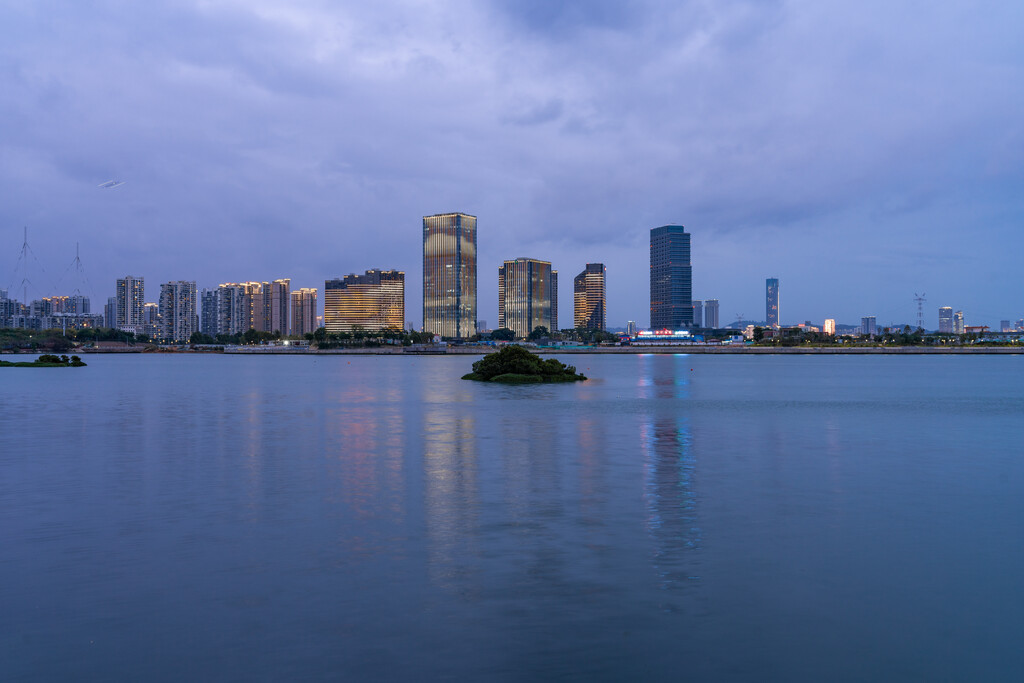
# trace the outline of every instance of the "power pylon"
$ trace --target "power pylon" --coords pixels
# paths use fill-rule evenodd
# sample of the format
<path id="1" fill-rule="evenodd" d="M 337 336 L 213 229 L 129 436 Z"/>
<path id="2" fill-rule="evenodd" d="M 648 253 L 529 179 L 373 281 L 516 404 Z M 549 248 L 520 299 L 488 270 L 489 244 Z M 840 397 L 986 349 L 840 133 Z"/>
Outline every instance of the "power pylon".
<path id="1" fill-rule="evenodd" d="M 918 319 L 918 329 L 923 330 L 923 305 L 926 301 L 926 292 L 919 295 L 916 292 L 913 300 L 917 303 Z"/>

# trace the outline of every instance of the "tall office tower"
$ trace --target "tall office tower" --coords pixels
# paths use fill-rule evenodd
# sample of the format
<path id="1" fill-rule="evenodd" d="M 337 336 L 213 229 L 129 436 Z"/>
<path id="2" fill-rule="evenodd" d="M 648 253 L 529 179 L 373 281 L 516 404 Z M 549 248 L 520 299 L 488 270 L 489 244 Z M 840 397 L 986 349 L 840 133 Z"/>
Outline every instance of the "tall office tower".
<path id="1" fill-rule="evenodd" d="M 462 213 L 448 213 L 423 217 L 423 311 L 424 331 L 443 337 L 461 339 L 473 336 L 476 332 L 477 308 L 477 217 Z"/>
<path id="2" fill-rule="evenodd" d="M 370 331 L 389 329 L 402 330 L 404 323 L 405 314 L 404 301 L 404 271 L 372 269 L 361 275 L 350 274 L 341 279 L 325 281 L 324 312 L 325 327 L 327 332 L 351 332 L 357 327 Z"/>
<path id="3" fill-rule="evenodd" d="M 146 302 L 143 307 L 143 324 L 139 332 L 146 334 L 152 339 L 157 338 L 161 332 L 160 325 L 159 307 L 158 303 Z"/>
<path id="4" fill-rule="evenodd" d="M 693 300 L 693 327 L 700 328 L 704 327 L 704 321 L 703 300 Z"/>
<path id="5" fill-rule="evenodd" d="M 268 299 L 269 315 L 267 322 L 268 331 L 277 332 L 283 335 L 288 335 L 289 331 L 290 278 L 276 280 L 270 283 L 264 283 L 265 298 Z"/>
<path id="6" fill-rule="evenodd" d="M 704 303 L 705 328 L 718 329 L 719 327 L 719 300 L 715 299 L 708 299 Z"/>
<path id="7" fill-rule="evenodd" d="M 638 329 L 637 323 L 631 320 L 627 322 L 626 329 L 626 334 L 632 337 L 637 335 Z"/>
<path id="8" fill-rule="evenodd" d="M 304 288 L 291 292 L 291 334 L 297 336 L 313 333 L 317 328 L 317 296 L 318 290 L 314 288 Z"/>
<path id="9" fill-rule="evenodd" d="M 823 331 L 825 335 L 835 336 L 835 319 L 825 319 L 823 327 Z"/>
<path id="10" fill-rule="evenodd" d="M 506 260 L 498 270 L 499 328 L 507 328 L 512 330 L 518 338 L 525 338 L 538 326 L 546 327 L 549 331 L 557 329 L 556 309 L 557 305 L 557 294 L 552 289 L 558 285 L 549 262 L 526 258 L 519 258 L 512 260 Z"/>
<path id="11" fill-rule="evenodd" d="M 553 332 L 558 330 L 558 270 L 551 270 L 551 327 L 548 329 Z"/>
<path id="12" fill-rule="evenodd" d="M 200 332 L 207 335 L 214 336 L 218 335 L 217 328 L 218 311 L 217 298 L 218 290 L 203 288 L 200 293 Z"/>
<path id="13" fill-rule="evenodd" d="M 161 285 L 161 292 L 159 302 L 159 332 L 158 336 L 162 341 L 182 343 L 188 341 L 192 334 L 198 330 L 198 318 L 196 308 L 196 283 L 192 281 L 173 281 Z"/>
<path id="14" fill-rule="evenodd" d="M 234 335 L 247 332 L 252 326 L 252 296 L 248 293 L 253 283 L 242 284 L 236 283 L 225 283 L 219 285 L 216 294 L 216 334 Z"/>
<path id="15" fill-rule="evenodd" d="M 144 278 L 140 277 L 127 276 L 116 280 L 116 316 L 115 327 L 122 328 L 141 329 L 143 322 L 142 317 L 144 301 Z"/>
<path id="16" fill-rule="evenodd" d="M 650 324 L 652 329 L 678 329 L 693 326 L 692 289 L 692 269 L 690 255 L 690 236 L 682 225 L 666 225 L 651 229 L 650 234 Z"/>
<path id="17" fill-rule="evenodd" d="M 950 307 L 940 307 L 938 314 L 938 333 L 953 333 L 953 309 Z"/>
<path id="18" fill-rule="evenodd" d="M 766 281 L 766 326 L 776 330 L 779 326 L 779 280 L 776 278 L 768 278 Z"/>
<path id="19" fill-rule="evenodd" d="M 963 311 L 956 311 L 953 317 L 953 333 L 963 335 L 965 331 L 964 315 Z"/>
<path id="20" fill-rule="evenodd" d="M 861 318 L 861 334 L 875 336 L 877 333 L 876 316 L 867 316 Z"/>
<path id="21" fill-rule="evenodd" d="M 107 303 L 104 307 L 104 327 L 109 328 L 115 328 L 117 325 L 117 297 L 109 297 Z"/>
<path id="22" fill-rule="evenodd" d="M 606 330 L 606 270 L 604 265 L 600 263 L 588 263 L 583 271 L 574 278 L 574 327 L 601 330 Z"/>

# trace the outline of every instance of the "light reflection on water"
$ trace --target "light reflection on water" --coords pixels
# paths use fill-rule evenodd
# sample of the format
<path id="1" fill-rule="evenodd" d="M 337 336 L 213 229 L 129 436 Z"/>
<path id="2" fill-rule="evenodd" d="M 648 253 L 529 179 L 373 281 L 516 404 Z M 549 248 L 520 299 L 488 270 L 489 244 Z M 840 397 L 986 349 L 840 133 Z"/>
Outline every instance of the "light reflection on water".
<path id="1" fill-rule="evenodd" d="M 4 680 L 219 679 L 679 680 L 859 680 L 890 677 L 1000 679 L 1024 666 L 1019 648 L 1024 602 L 1015 584 L 1024 567 L 1023 465 L 1016 455 L 1023 434 L 1024 384 L 1017 358 L 726 358 L 650 354 L 572 359 L 594 380 L 570 386 L 499 387 L 459 381 L 471 358 L 93 357 L 82 371 L 6 373 L 0 434 L 0 661 L 9 665 Z"/>

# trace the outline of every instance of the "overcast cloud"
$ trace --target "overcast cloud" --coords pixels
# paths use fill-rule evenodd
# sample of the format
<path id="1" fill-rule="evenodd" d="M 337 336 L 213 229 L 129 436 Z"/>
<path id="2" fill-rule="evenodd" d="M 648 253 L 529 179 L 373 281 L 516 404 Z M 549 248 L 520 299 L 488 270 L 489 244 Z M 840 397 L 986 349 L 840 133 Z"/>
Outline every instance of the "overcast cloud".
<path id="1" fill-rule="evenodd" d="M 914 321 L 914 292 L 927 292 L 926 326 L 935 327 L 938 305 L 964 309 L 969 325 L 1024 317 L 1019 265 L 1024 213 L 1024 5 L 1019 0 L 987 3 L 765 1 L 649 2 L 159 2 L 1 2 L 0 11 L 0 288 L 21 282 L 15 270 L 24 225 L 41 263 L 31 298 L 54 293 L 79 243 L 97 308 L 121 275 L 143 275 L 153 302 L 163 281 L 194 278 L 201 289 L 229 281 L 291 277 L 295 286 L 323 286 L 324 279 L 381 266 L 405 270 L 407 319 L 421 324 L 421 216 L 460 209 L 479 216 L 480 318 L 497 321 L 496 269 L 502 259 L 526 256 L 547 259 L 561 272 L 561 301 L 571 302 L 571 279 L 590 260 L 608 266 L 609 323 L 648 322 L 648 230 L 666 223 L 683 223 L 692 234 L 695 297 L 721 299 L 722 319 L 764 319 L 764 278 L 781 278 L 783 323 L 876 315 L 881 323 Z M 127 182 L 112 191 L 96 188 L 110 178 Z M 571 306 L 562 304 L 561 324 L 571 325 Z"/>

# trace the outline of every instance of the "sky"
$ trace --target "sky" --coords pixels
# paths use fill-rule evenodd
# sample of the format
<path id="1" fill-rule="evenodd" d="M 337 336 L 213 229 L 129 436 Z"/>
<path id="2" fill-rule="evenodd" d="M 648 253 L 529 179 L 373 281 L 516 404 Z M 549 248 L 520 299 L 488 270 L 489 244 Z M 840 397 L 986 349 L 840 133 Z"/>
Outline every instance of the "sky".
<path id="1" fill-rule="evenodd" d="M 774 0 L 375 2 L 237 0 L 56 2 L 0 0 L 0 289 L 31 279 L 30 299 L 82 289 L 100 310 L 119 276 L 145 276 L 147 301 L 157 301 L 161 281 L 195 280 L 201 289 L 218 283 L 291 277 L 293 287 L 323 287 L 323 280 L 373 268 L 397 268 L 406 273 L 406 320 L 422 323 L 422 216 L 459 210 L 478 216 L 479 319 L 497 322 L 497 269 L 503 260 L 524 256 L 549 260 L 560 273 L 561 327 L 571 326 L 572 279 L 589 261 L 606 264 L 609 325 L 649 324 L 649 229 L 679 223 L 691 233 L 694 298 L 721 300 L 721 321 L 765 318 L 765 278 L 779 277 L 782 323 L 835 319 L 848 325 L 874 314 L 880 324 L 916 322 L 915 293 L 925 296 L 925 327 L 936 328 L 938 306 L 963 310 L 968 326 L 1024 317 L 1020 262 L 1024 236 L 1024 2 Z M 18 266 L 24 227 L 36 259 Z M 70 268 L 78 242 L 86 279 Z M 97 186 L 111 179 L 126 183 L 110 190 Z"/>

